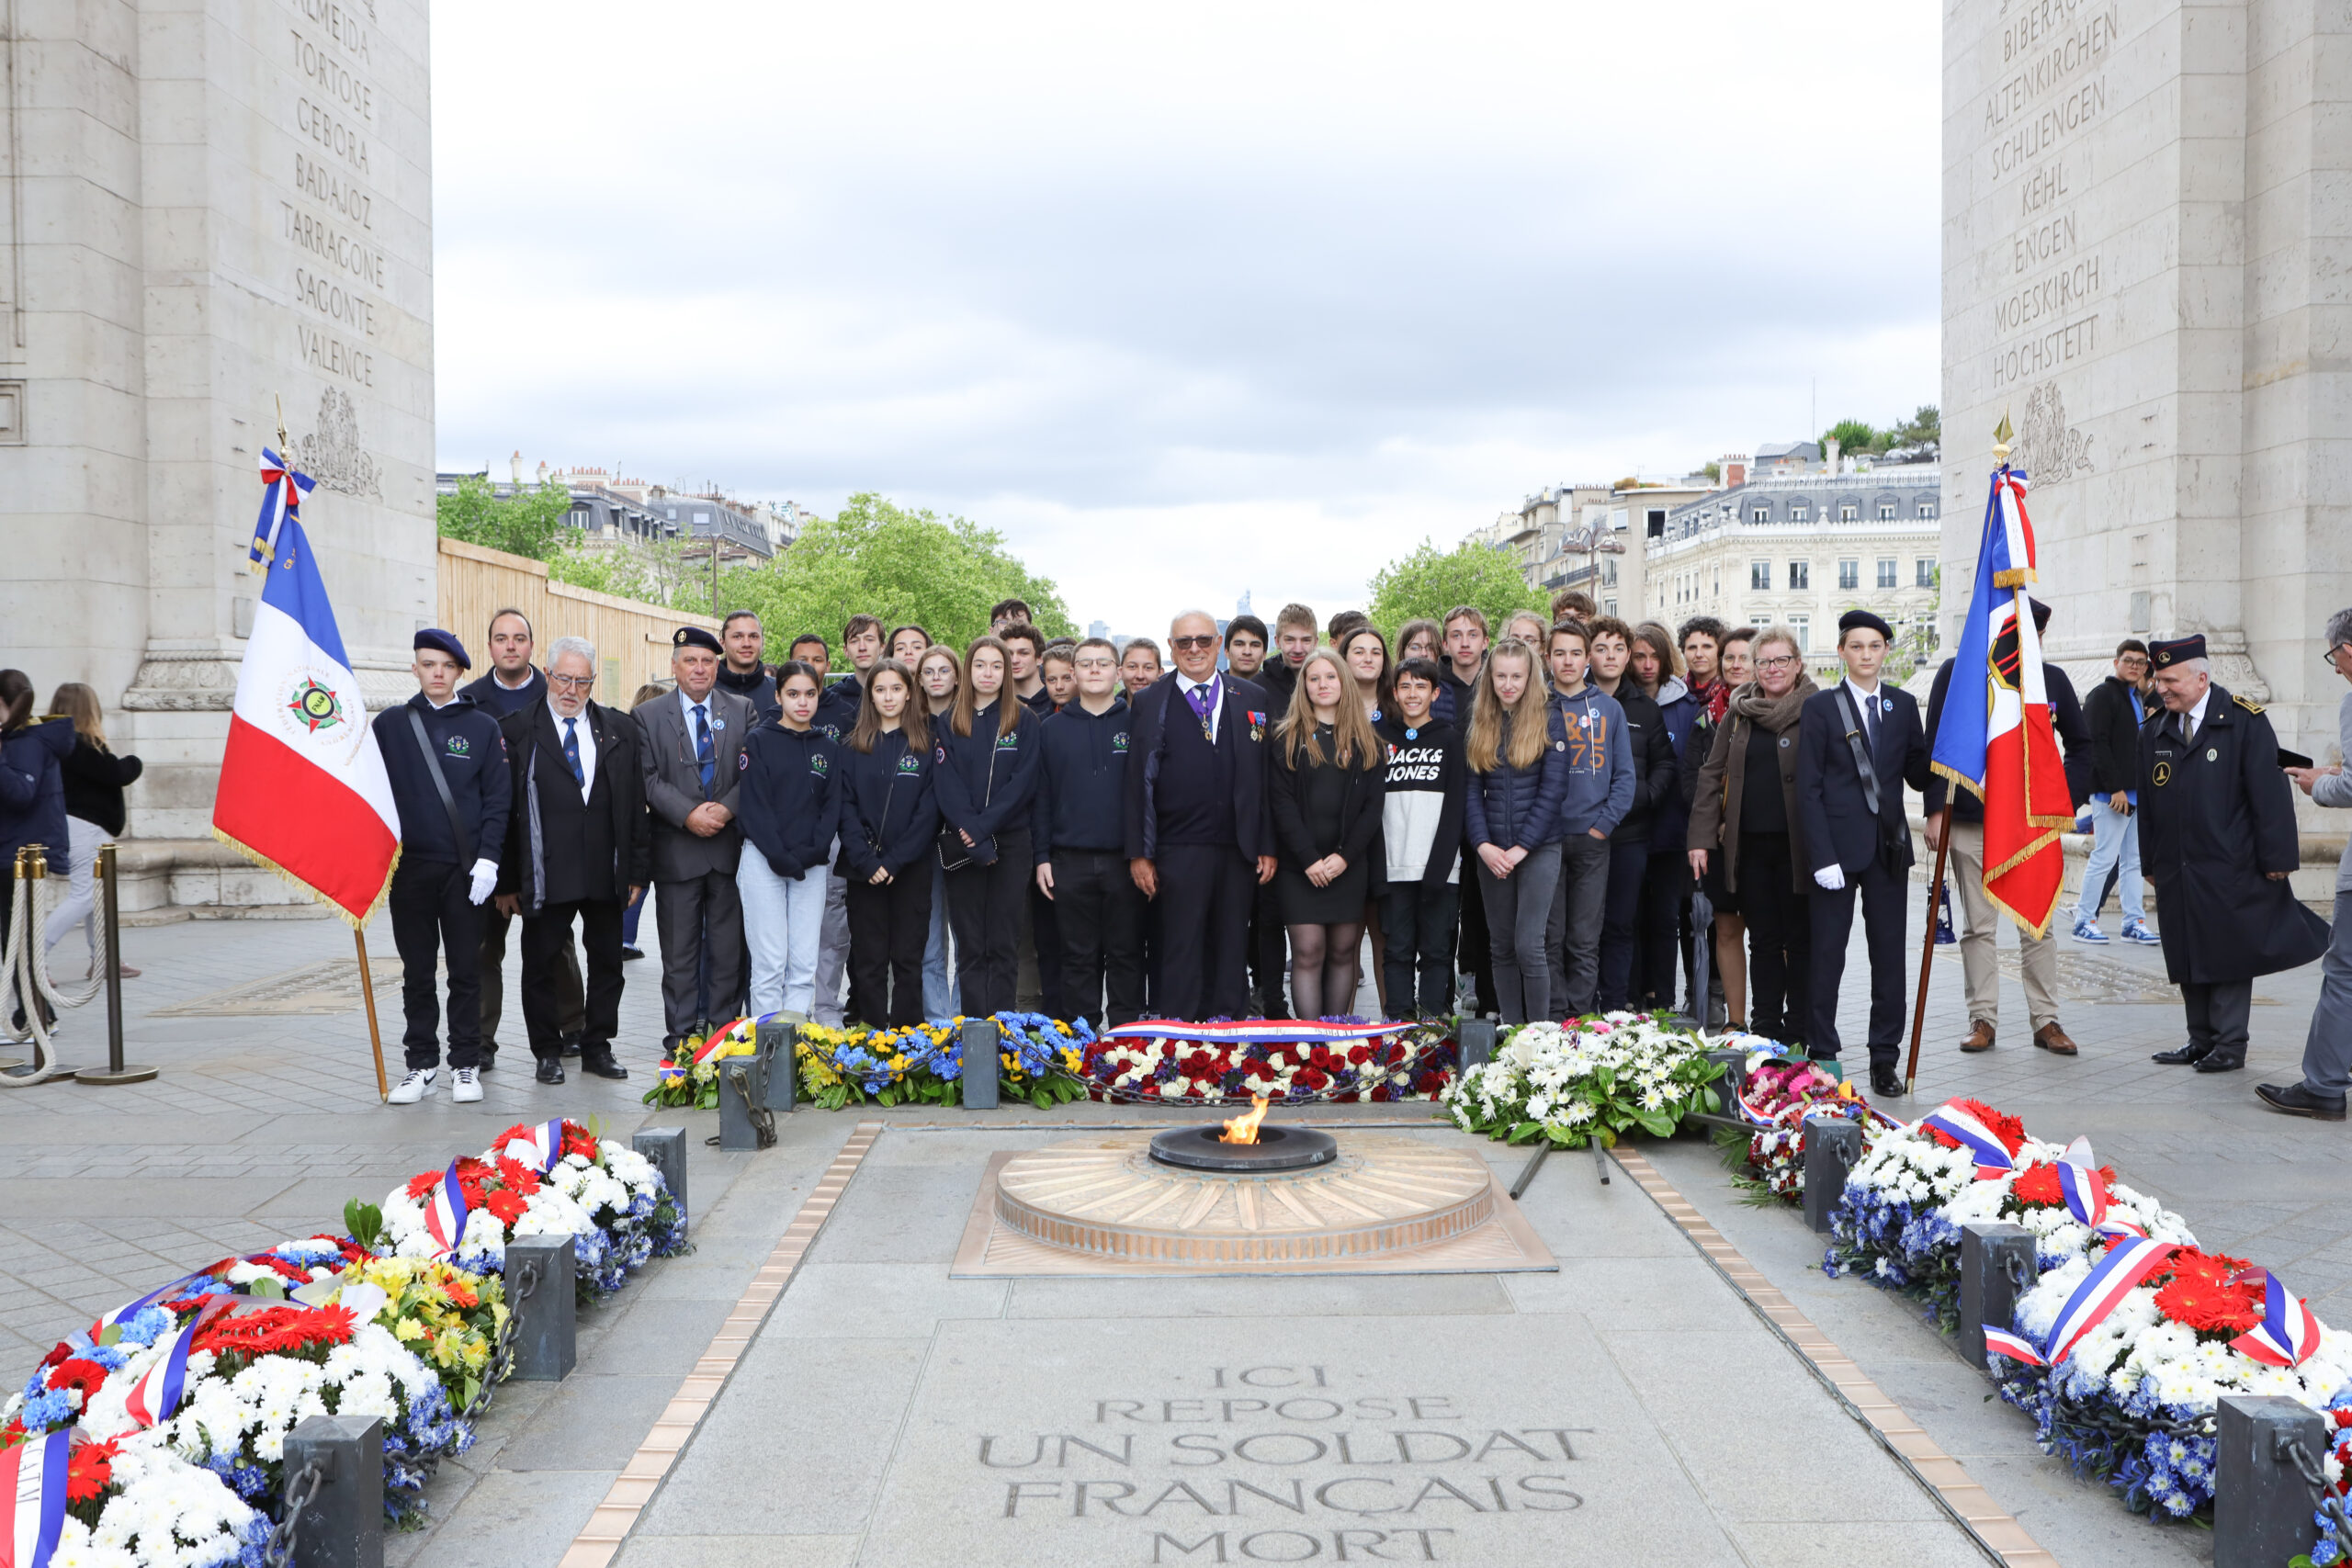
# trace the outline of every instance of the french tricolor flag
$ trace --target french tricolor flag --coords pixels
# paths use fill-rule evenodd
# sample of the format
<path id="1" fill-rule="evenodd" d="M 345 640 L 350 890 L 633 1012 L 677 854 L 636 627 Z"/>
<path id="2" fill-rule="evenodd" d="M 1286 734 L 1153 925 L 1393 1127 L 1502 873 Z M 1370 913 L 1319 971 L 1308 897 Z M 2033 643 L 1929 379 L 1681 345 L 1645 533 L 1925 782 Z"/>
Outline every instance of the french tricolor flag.
<path id="1" fill-rule="evenodd" d="M 138 1428 L 152 1427 L 169 1418 L 177 1408 L 186 1392 L 187 1362 L 193 1339 L 200 1325 L 209 1320 L 212 1314 L 199 1314 L 172 1337 L 164 1356 L 145 1371 L 132 1387 L 126 1402 L 127 1412 Z"/>
<path id="2" fill-rule="evenodd" d="M 2034 536 L 2025 508 L 2028 477 L 2004 464 L 1992 478 L 1973 593 L 1932 742 L 1931 765 L 1936 772 L 1984 802 L 1984 882 L 1988 897 L 2024 930 L 2038 937 L 2047 932 L 2064 877 L 2061 833 L 2074 822 L 2074 807 L 2058 746 L 2028 590 L 2037 576 Z"/>
<path id="3" fill-rule="evenodd" d="M 381 903 L 401 848 L 398 814 L 357 679 L 351 669 L 314 556 L 291 507 L 264 506 L 264 525 L 276 525 L 260 570 L 265 581 L 240 672 L 214 810 L 214 836 L 316 894 L 358 928 Z"/>
<path id="4" fill-rule="evenodd" d="M 2140 1237 L 2117 1241 L 2072 1293 L 2040 1346 L 2018 1335 L 1988 1326 L 1984 1332 L 1988 1349 L 2033 1366 L 2054 1365 L 2063 1360 L 2077 1342 L 2099 1325 L 2146 1276 L 2177 1251 L 2177 1247 Z"/>
<path id="5" fill-rule="evenodd" d="M 463 1238 L 469 1213 L 453 1160 L 427 1198 L 424 1216 L 428 1230 L 437 1246 L 436 1257 L 446 1257 L 455 1252 Z"/>
<path id="6" fill-rule="evenodd" d="M 57 1547 L 66 1509 L 68 1469 L 74 1429 L 67 1427 L 0 1450 L 0 1568 L 44 1568 Z"/>

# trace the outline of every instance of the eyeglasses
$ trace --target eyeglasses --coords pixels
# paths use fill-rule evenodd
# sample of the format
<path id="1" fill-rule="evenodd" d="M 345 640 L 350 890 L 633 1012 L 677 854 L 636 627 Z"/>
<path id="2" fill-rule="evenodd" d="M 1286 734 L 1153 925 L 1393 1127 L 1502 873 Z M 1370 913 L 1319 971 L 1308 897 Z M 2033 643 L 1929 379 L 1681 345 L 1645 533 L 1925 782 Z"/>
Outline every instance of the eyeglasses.
<path id="1" fill-rule="evenodd" d="M 1762 659 L 1755 661 L 1758 668 L 1777 670 L 1795 666 L 1803 661 L 1798 658 L 1793 656 L 1778 656 Z"/>
<path id="2" fill-rule="evenodd" d="M 2323 661 L 2333 668 L 2335 664 L 2338 655 L 2343 653 L 2347 649 L 2352 649 L 2352 643 L 2338 643 L 2326 649 L 2322 656 Z"/>
<path id="3" fill-rule="evenodd" d="M 593 687 L 595 678 L 593 674 L 585 677 L 553 675 L 548 677 L 549 684 L 555 688 L 566 691 L 584 691 Z"/>
<path id="4" fill-rule="evenodd" d="M 1074 667 L 1080 670 L 1107 671 L 1114 668 L 1113 660 L 1097 656 L 1074 661 Z"/>
<path id="5" fill-rule="evenodd" d="M 1200 635 L 1196 636 L 1170 637 L 1171 647 L 1180 651 L 1198 650 L 1216 648 L 1218 639 L 1213 635 Z"/>

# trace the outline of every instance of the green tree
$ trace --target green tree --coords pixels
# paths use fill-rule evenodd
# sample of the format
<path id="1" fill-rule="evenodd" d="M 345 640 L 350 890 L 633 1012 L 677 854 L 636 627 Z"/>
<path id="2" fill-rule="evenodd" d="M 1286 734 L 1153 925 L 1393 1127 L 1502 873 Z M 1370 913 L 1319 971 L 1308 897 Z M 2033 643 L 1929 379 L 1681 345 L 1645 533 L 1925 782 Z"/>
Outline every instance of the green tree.
<path id="1" fill-rule="evenodd" d="M 1887 444 L 1878 432 L 1865 421 L 1849 418 L 1840 421 L 1823 433 L 1819 440 L 1824 458 L 1827 454 L 1827 444 L 1833 440 L 1838 441 L 1842 457 L 1886 450 Z"/>
<path id="2" fill-rule="evenodd" d="M 437 533 L 471 544 L 543 561 L 554 556 L 561 540 L 571 502 L 568 490 L 550 481 L 501 499 L 484 476 L 468 476 L 460 479 L 457 492 L 436 496 Z"/>
<path id="3" fill-rule="evenodd" d="M 827 637 L 838 662 L 840 628 L 852 613 L 871 613 L 888 626 L 919 623 L 936 639 L 960 646 L 989 630 L 990 608 L 1001 599 L 1018 597 L 1031 604 L 1034 624 L 1049 636 L 1070 635 L 1074 629 L 1057 587 L 1011 553 L 1001 533 L 956 516 L 904 509 L 873 491 L 851 496 L 837 517 L 810 523 L 786 552 L 757 569 L 738 569 L 725 573 L 719 593 L 725 609 L 746 608 L 760 614 L 772 647 L 781 651 L 786 638 L 813 631 Z"/>
<path id="4" fill-rule="evenodd" d="M 1940 445 L 1940 428 L 1939 411 L 1937 405 L 1921 405 L 1912 418 L 1887 433 L 1892 446 L 1913 446 L 1927 445 Z"/>
<path id="5" fill-rule="evenodd" d="M 1369 614 L 1374 624 L 1392 636 L 1405 622 L 1417 618 L 1442 619 L 1449 610 L 1464 604 L 1484 611 L 1491 625 L 1498 626 L 1511 614 L 1525 608 L 1544 612 L 1549 603 L 1539 591 L 1529 585 L 1510 554 L 1466 540 L 1450 552 L 1441 552 L 1427 538 L 1414 551 L 1383 568 L 1371 578 L 1372 604 Z"/>
<path id="6" fill-rule="evenodd" d="M 686 555 L 686 546 L 680 541 L 625 539 L 602 547 L 572 547 L 560 551 L 548 560 L 549 580 L 614 595 L 696 614 L 708 614 L 709 586 L 707 554 L 698 562 Z"/>

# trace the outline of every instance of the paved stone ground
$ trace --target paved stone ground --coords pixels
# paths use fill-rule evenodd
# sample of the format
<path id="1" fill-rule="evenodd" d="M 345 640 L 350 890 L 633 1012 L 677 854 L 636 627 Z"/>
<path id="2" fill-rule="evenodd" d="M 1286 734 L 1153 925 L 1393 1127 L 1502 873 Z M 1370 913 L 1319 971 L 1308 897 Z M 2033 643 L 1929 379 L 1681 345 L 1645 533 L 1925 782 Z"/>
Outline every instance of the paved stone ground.
<path id="1" fill-rule="evenodd" d="M 438 1527 L 394 1543 L 401 1561 L 551 1559 L 591 1508 L 649 1418 L 646 1406 L 732 1301 L 850 1128 L 849 1117 L 796 1113 L 775 1154 L 726 1156 L 701 1145 L 715 1118 L 642 1107 L 660 1028 L 656 958 L 630 965 L 621 1054 L 635 1076 L 620 1086 L 580 1077 L 552 1090 L 531 1081 L 515 1025 L 481 1107 L 378 1105 L 363 1014 L 154 1017 L 158 1010 L 346 956 L 350 934 L 332 921 L 229 921 L 138 929 L 125 933 L 126 959 L 146 972 L 126 986 L 130 1056 L 164 1069 L 153 1083 L 108 1090 L 63 1084 L 0 1092 L 0 1366 L 13 1381 L 60 1335 L 163 1278 L 234 1251 L 335 1224 L 345 1197 L 375 1198 L 400 1179 L 484 1144 L 500 1127 L 560 1110 L 622 1136 L 650 1120 L 690 1126 L 700 1255 L 656 1267 L 658 1276 L 585 1319 L 581 1373 L 560 1389 L 511 1387 L 477 1450 L 435 1483 Z M 2043 1135 L 2090 1134 L 2100 1156 L 2185 1213 L 2204 1240 L 2272 1266 L 2326 1318 L 2352 1322 L 2352 1213 L 2337 1196 L 2352 1148 L 2344 1127 L 2273 1116 L 2251 1099 L 2255 1081 L 2292 1078 L 2316 986 L 2316 968 L 2260 982 L 2250 1070 L 2216 1080 L 2146 1060 L 2181 1037 L 2177 1003 L 2117 998 L 2162 994 L 2158 952 L 2067 945 L 2098 961 L 2061 1014 L 2085 1055 L 2060 1061 L 2026 1045 L 2021 993 L 2007 980 L 2006 1043 L 1986 1056 L 1962 1057 L 1953 1049 L 1965 1026 L 1956 952 L 1937 957 L 1917 1096 L 1900 1114 L 1967 1092 L 2019 1112 Z M 2036 1495 L 2009 1503 L 2041 1534 L 2064 1533 L 2029 1516 L 2034 1506 L 2104 1522 L 2115 1505 L 2030 1454 L 1996 1411 L 1979 1448 L 1937 1431 L 1950 1451 L 2013 1468 Z M 793 1353 L 773 1369 L 779 1393 L 745 1399 L 785 1419 L 784 1390 L 845 1393 L 859 1347 L 795 1329 Z M 1719 1224 L 1792 1294 L 1815 1248 L 1784 1214 L 1717 1215 Z M 695 1541 L 670 1513 L 673 1547 L 632 1547 L 633 1562 L 712 1548 L 718 1561 L 843 1561 L 830 1544 L 794 1556 L 722 1551 Z M 910 1246 L 938 1216 L 904 1201 L 865 1215 L 857 1229 Z M 76 1066 L 104 1059 L 104 1019 L 88 1008 L 68 1015 L 63 1054 Z M 1136 1119 L 1132 1110 L 1079 1106 L 1054 1114 L 1000 1112 L 1002 1129 Z M 1714 1214 L 1702 1148 L 1665 1150 L 1672 1177 Z M 1949 1353 L 1892 1321 L 1867 1327 L 1922 1363 Z M 958 1351 L 1019 1367 L 1039 1340 L 1018 1336 Z M 1299 1303 L 1328 1334 L 1364 1331 L 1342 1311 Z M 379 989 L 398 1074 L 396 987 Z M 1904 1311 L 1859 1285 L 1831 1290 L 1882 1313 Z M 1857 1039 L 1863 1022 L 1856 982 L 1840 1022 Z M 1258 1287 L 1225 1283 L 1244 1316 Z M 1903 1376 L 1865 1366 L 1909 1403 Z M 370 952 L 390 957 L 390 933 L 379 921 Z M 2112 1561 L 2130 1562 L 2141 1537 L 2124 1536 Z M 2143 990 L 2118 981 L 2116 964 L 2145 976 Z M 1452 1334 L 1419 1318 L 1396 1332 Z M 1973 1395 L 1955 1386 L 1947 1403 L 1961 1410 Z M 1576 1240 L 1551 1235 L 1567 1262 Z M 881 1311 L 874 1295 L 845 1310 Z"/>

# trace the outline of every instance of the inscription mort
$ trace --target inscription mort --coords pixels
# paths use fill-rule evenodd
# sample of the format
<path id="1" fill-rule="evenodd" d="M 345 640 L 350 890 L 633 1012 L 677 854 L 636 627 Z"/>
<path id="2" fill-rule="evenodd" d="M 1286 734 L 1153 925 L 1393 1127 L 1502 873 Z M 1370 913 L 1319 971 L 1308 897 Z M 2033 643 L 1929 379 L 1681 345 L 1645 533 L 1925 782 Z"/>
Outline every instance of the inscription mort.
<path id="1" fill-rule="evenodd" d="M 1317 1365 L 1204 1369 L 1196 1392 L 1182 1396 L 1091 1399 L 1065 1430 L 979 1434 L 976 1460 L 1002 1486 L 1001 1519 L 1031 1522 L 1089 1520 L 1121 1529 L 1132 1562 L 1447 1561 L 1458 1523 L 1475 1517 L 1574 1513 L 1584 1505 L 1572 1473 L 1591 1427 L 1499 1423 L 1463 1409 L 1455 1396 L 1399 1393 L 1352 1394 L 1340 1385 L 1367 1381 Z"/>

